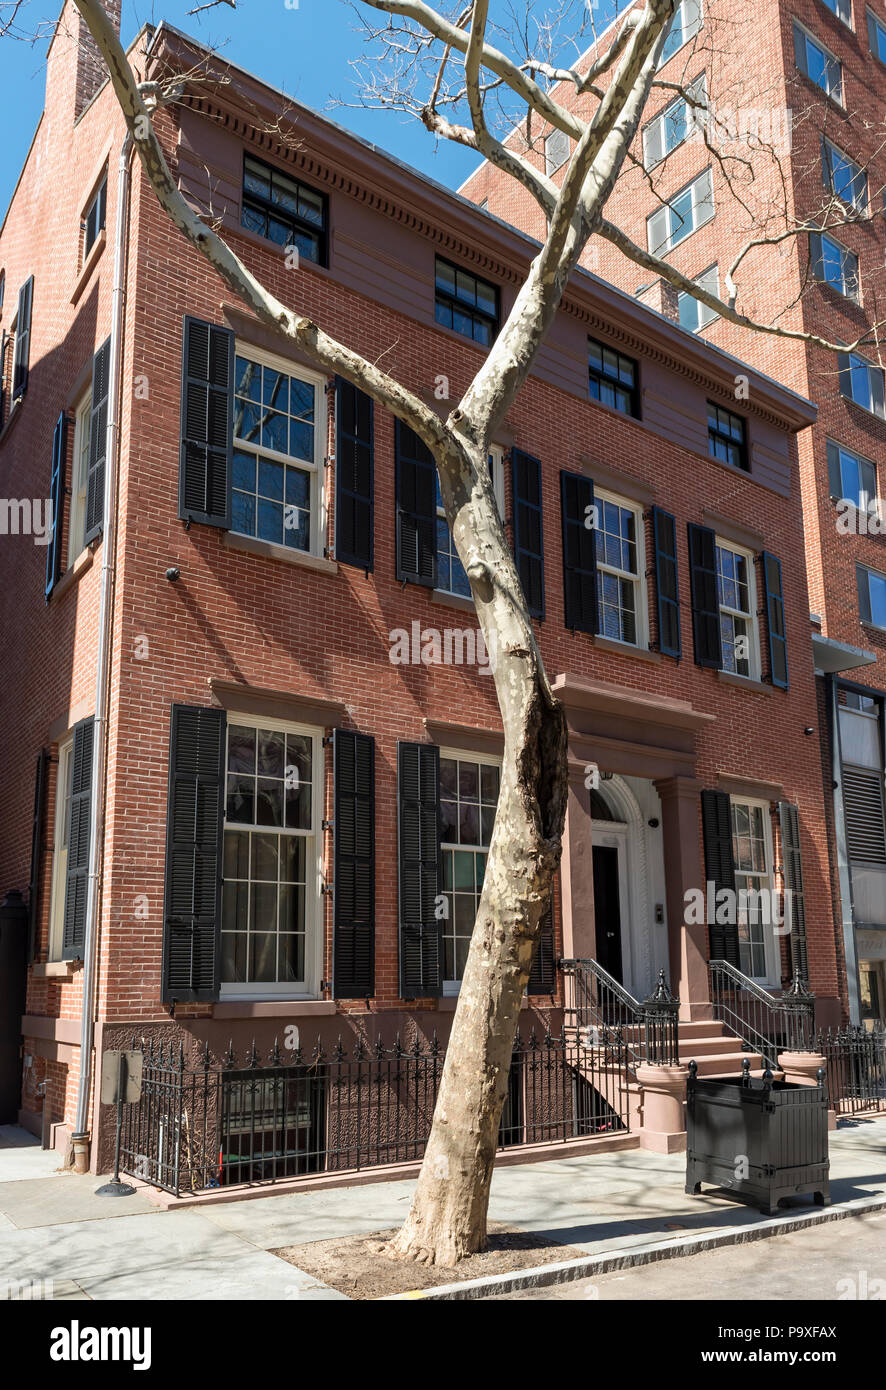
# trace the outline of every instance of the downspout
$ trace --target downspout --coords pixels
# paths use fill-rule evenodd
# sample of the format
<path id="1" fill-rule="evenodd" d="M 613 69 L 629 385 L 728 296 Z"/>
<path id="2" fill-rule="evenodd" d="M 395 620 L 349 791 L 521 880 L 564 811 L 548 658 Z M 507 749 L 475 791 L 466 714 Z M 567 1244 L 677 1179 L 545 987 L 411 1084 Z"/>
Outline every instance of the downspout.
<path id="1" fill-rule="evenodd" d="M 102 561 L 95 691 L 95 711 L 89 839 L 89 857 L 85 919 L 80 1041 L 80 1069 L 73 1140 L 75 1171 L 87 1172 L 89 1163 L 89 1121 L 98 949 L 98 931 L 105 820 L 105 772 L 111 675 L 119 431 L 119 400 L 125 296 L 125 262 L 129 212 L 131 136 L 127 131 L 119 156 L 113 281 L 104 484 Z"/>
<path id="2" fill-rule="evenodd" d="M 859 1024 L 861 1017 L 861 1007 L 851 874 L 847 845 L 842 783 L 842 750 L 838 684 L 832 674 L 827 677 L 832 764 L 833 800 L 837 857 L 838 887 L 840 897 L 844 953 L 850 1023 Z"/>

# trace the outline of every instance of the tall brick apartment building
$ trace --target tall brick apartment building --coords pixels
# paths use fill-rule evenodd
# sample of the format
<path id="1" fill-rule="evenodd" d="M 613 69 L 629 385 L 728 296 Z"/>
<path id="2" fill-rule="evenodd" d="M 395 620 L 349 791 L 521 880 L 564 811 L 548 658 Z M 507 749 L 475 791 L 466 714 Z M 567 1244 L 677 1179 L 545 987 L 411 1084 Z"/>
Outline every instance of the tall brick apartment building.
<path id="1" fill-rule="evenodd" d="M 701 105 L 692 107 L 672 90 L 653 92 L 636 151 L 638 165 L 624 171 L 607 213 L 634 242 L 665 257 L 688 276 L 724 294 L 726 271 L 751 235 L 781 230 L 763 223 L 768 208 L 787 202 L 796 219 L 825 229 L 752 254 L 738 273 L 739 309 L 758 319 L 851 345 L 882 317 L 886 262 L 884 111 L 886 100 L 886 9 L 860 0 L 783 0 L 765 5 L 682 0 L 666 40 L 660 78 L 686 88 Z M 886 804 L 884 799 L 886 648 L 886 510 L 875 501 L 884 491 L 886 412 L 883 369 L 875 349 L 840 355 L 784 338 L 759 336 L 723 321 L 619 253 L 611 243 L 596 238 L 589 262 L 592 269 L 709 341 L 737 354 L 818 404 L 818 422 L 799 441 L 806 547 L 835 890 L 834 915 L 842 924 L 852 1020 L 886 1020 Z M 507 220 L 537 234 L 539 210 L 523 188 L 484 165 L 461 190 Z M 552 131 L 539 141 L 537 157 L 554 175 L 568 152 L 568 139 Z M 749 184 L 738 162 L 754 149 L 755 179 Z M 697 130 L 707 101 L 709 144 Z M 616 24 L 598 38 L 597 52 L 607 48 Z M 563 85 L 557 96 L 567 106 L 577 98 Z M 819 216 L 831 195 L 830 216 Z"/>
<path id="2" fill-rule="evenodd" d="M 0 880 L 9 931 L 19 892 L 30 918 L 21 1120 L 62 1147 L 72 1133 L 91 1136 L 93 1167 L 106 1158 L 110 1122 L 94 1081 L 104 1051 L 138 1040 L 215 1066 L 228 1048 L 255 1059 L 291 1042 L 420 1048 L 448 1035 L 491 832 L 503 738 L 463 574 L 435 500 L 433 464 L 412 433 L 343 382 L 326 378 L 251 317 L 160 212 L 74 14 L 49 49 L 46 108 L 0 235 L 4 364 L 0 469 L 9 498 L 53 498 L 56 525 L 48 546 L 22 534 L 4 538 L 0 597 L 7 678 L 0 693 L 6 742 Z M 664 971 L 694 1051 L 708 1071 L 736 1069 L 741 1047 L 712 1009 L 708 962 L 714 956 L 780 996 L 798 969 L 815 992 L 820 1023 L 838 1020 L 844 988 L 832 908 L 808 615 L 798 445 L 816 416 L 806 400 L 584 271 L 575 275 L 544 349 L 489 458 L 549 673 L 569 715 L 571 787 L 562 871 L 527 997 L 525 1024 L 557 1028 L 564 1000 L 561 960 L 595 959 L 630 999 L 645 1000 Z M 513 301 L 535 247 L 528 236 L 303 109 L 235 67 L 157 114 L 157 127 L 185 196 L 214 215 L 237 252 L 271 290 L 433 401 L 444 378 L 457 400 Z M 762 918 L 711 926 L 685 911 L 686 895 L 707 885 L 793 891 L 792 932 Z M 200 50 L 164 24 L 138 37 L 146 72 L 192 67 Z M 739 467 L 711 452 L 711 440 L 726 441 L 736 372 L 750 374 Z M 325 1099 L 315 1088 L 303 1124 L 320 1126 Z M 175 1146 L 190 1148 L 194 1124 L 184 1112 Z"/>

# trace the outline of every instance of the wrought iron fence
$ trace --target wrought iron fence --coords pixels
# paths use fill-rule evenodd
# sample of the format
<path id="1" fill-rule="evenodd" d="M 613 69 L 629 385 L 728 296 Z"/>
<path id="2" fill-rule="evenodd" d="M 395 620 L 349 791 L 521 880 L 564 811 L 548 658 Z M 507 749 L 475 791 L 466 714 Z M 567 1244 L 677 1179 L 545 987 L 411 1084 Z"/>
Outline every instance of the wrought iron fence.
<path id="1" fill-rule="evenodd" d="M 886 1030 L 877 1028 L 871 1031 L 859 1026 L 850 1026 L 836 1031 L 820 1032 L 817 1037 L 817 1048 L 826 1059 L 827 1082 L 832 1105 L 838 1114 L 852 1114 L 886 1109 Z"/>
<path id="2" fill-rule="evenodd" d="M 602 1041 L 616 1037 L 623 1040 L 632 1069 L 641 1064 L 677 1065 L 679 1061 L 678 1028 L 679 1001 L 670 994 L 662 970 L 656 988 L 647 1000 L 641 1002 L 636 999 L 594 959 L 568 959 L 559 961 L 564 980 L 566 1028 L 575 1028 L 580 1036 L 595 1038 Z"/>
<path id="3" fill-rule="evenodd" d="M 761 1055 L 765 1067 L 776 1069 L 780 1052 L 805 1052 L 813 1050 L 815 1000 L 797 973 L 789 990 L 778 998 L 726 961 L 714 960 L 709 962 L 712 1002 L 714 1019 L 721 1022 L 742 1041 L 745 1049 Z"/>
<path id="4" fill-rule="evenodd" d="M 205 1049 L 199 1058 L 187 1060 L 182 1048 L 145 1046 L 141 1101 L 126 1108 L 121 1151 L 121 1170 L 177 1195 L 238 1184 L 262 1184 L 311 1173 L 352 1171 L 421 1159 L 427 1141 L 446 1051 L 434 1036 L 429 1042 L 368 1046 L 359 1040 L 347 1051 L 341 1043 L 326 1052 L 319 1041 L 308 1057 L 300 1049 L 283 1057 L 276 1043 L 265 1060 L 253 1045 L 240 1065 L 231 1049 L 219 1063 Z M 629 1122 L 627 1052 L 616 1030 L 605 1041 L 586 1046 L 576 1037 L 529 1034 L 515 1045 L 499 1132 L 499 1148 L 558 1142 L 628 1130 Z"/>

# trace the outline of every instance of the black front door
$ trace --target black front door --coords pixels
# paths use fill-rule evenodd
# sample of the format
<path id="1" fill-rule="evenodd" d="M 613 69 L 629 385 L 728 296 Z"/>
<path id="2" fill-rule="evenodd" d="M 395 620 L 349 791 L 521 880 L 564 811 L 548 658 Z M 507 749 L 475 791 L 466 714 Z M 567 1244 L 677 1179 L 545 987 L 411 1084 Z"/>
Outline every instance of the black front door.
<path id="1" fill-rule="evenodd" d="M 620 983 L 622 983 L 622 955 L 619 889 L 618 848 L 609 846 L 593 845 L 594 902 L 595 910 L 596 958 L 599 964 Z"/>

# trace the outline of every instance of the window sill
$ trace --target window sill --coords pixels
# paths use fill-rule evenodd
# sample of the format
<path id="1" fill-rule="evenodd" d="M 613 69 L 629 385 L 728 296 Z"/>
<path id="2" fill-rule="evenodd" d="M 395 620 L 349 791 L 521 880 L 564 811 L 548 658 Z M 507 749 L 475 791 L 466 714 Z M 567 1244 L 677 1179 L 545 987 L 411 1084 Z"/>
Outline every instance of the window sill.
<path id="1" fill-rule="evenodd" d="M 451 995 L 443 995 L 437 998 L 437 1004 L 440 1012 L 454 1012 L 458 1002 L 459 995 L 458 993 Z M 528 996 L 524 994 L 521 1000 L 521 1009 L 528 1009 L 530 1006 L 530 998 L 536 996 Z"/>
<path id="2" fill-rule="evenodd" d="M 467 612 L 476 612 L 473 599 L 436 589 L 431 591 L 431 602 L 438 605 Z"/>
<path id="3" fill-rule="evenodd" d="M 96 239 L 77 277 L 69 300 L 74 305 L 79 300 L 97 262 L 100 258 L 105 248 L 107 239 L 106 230 L 103 228 Z"/>
<path id="4" fill-rule="evenodd" d="M 213 1005 L 212 1017 L 221 1019 L 291 1018 L 333 1015 L 337 1012 L 337 1002 L 330 1000 L 281 1000 L 221 1000 Z"/>
<path id="5" fill-rule="evenodd" d="M 886 627 L 882 627 L 861 618 L 860 623 L 863 629 L 882 638 L 886 638 Z"/>
<path id="6" fill-rule="evenodd" d="M 72 979 L 82 968 L 82 960 L 52 961 L 36 964 L 31 967 L 32 978 L 39 979 Z"/>
<path id="7" fill-rule="evenodd" d="M 840 398 L 845 403 L 852 406 L 863 413 L 867 417 L 872 420 L 876 421 L 882 426 L 886 427 L 886 417 L 882 416 L 848 396 L 841 393 Z"/>
<path id="8" fill-rule="evenodd" d="M 338 562 L 269 542 L 226 530 L 223 534 L 222 544 L 229 548 L 264 558 L 280 561 L 327 574 L 338 574 Z"/>
<path id="9" fill-rule="evenodd" d="M 719 670 L 716 673 L 718 680 L 724 683 L 748 690 L 771 695 L 775 693 L 775 687 L 758 679 L 743 676 L 730 672 Z"/>
<path id="10" fill-rule="evenodd" d="M 50 597 L 55 600 L 61 597 L 80 580 L 93 564 L 94 552 L 92 546 L 87 546 L 77 557 L 54 586 Z"/>
<path id="11" fill-rule="evenodd" d="M 632 658 L 653 662 L 660 662 L 662 658 L 660 653 L 645 648 L 598 635 L 592 638 L 594 648 L 599 650 Z"/>

